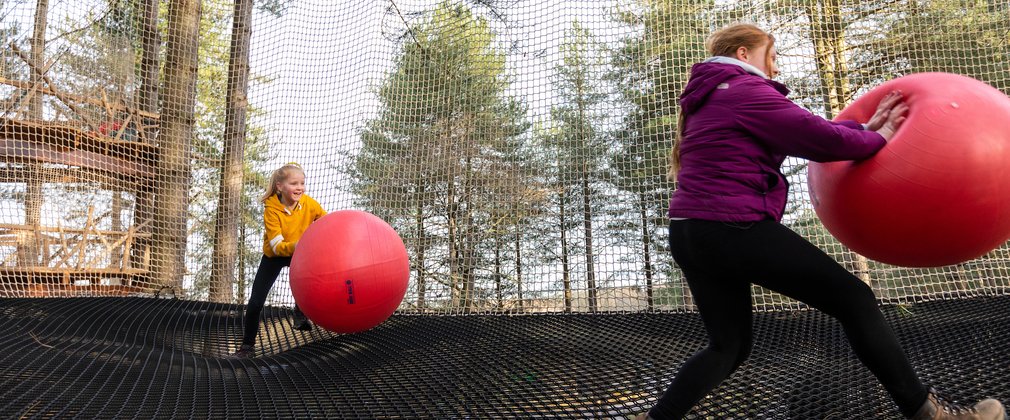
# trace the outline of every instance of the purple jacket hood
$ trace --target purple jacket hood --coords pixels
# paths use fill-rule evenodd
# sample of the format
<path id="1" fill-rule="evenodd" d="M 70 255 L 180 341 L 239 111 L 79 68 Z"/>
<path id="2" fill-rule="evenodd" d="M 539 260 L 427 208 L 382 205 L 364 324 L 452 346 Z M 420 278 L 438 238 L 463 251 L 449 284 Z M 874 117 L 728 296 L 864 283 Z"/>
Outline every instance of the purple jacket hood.
<path id="1" fill-rule="evenodd" d="M 882 136 L 874 132 L 863 130 L 862 125 L 853 121 L 833 122 L 812 114 L 786 98 L 790 90 L 782 84 L 749 71 L 761 73 L 741 62 L 722 62 L 703 62 L 692 66 L 690 79 L 681 96 L 680 105 L 685 117 L 685 126 L 680 150 L 682 167 L 678 175 L 678 186 L 672 195 L 669 212 L 669 217 L 735 222 L 747 222 L 768 219 L 781 220 L 787 199 L 788 182 L 779 168 L 788 155 L 815 161 L 858 160 L 870 157 L 886 144 Z"/>

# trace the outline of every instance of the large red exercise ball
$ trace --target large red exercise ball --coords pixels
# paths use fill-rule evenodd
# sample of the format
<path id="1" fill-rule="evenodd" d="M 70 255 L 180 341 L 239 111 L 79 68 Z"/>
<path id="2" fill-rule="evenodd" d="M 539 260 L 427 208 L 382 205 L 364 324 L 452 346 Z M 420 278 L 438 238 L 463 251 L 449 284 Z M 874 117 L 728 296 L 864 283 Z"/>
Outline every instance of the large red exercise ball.
<path id="1" fill-rule="evenodd" d="M 409 265 L 407 252 L 403 241 L 394 229 L 379 217 L 363 211 L 341 210 L 326 215 L 312 223 L 298 242 L 290 266 L 290 285 L 296 304 L 308 318 L 324 329 L 339 333 L 353 333 L 368 330 L 387 320 L 395 311 L 404 298 L 409 278 Z"/>
<path id="2" fill-rule="evenodd" d="M 810 164 L 808 178 L 810 200 L 819 218 L 831 234 L 855 252 L 874 260 L 904 267 L 936 267 L 960 263 L 983 255 L 1010 240 L 1010 98 L 991 86 L 972 78 L 946 73 L 920 73 L 894 79 L 875 88 L 844 109 L 836 119 L 866 122 L 872 116 L 880 99 L 890 91 L 901 90 L 909 108 L 906 120 L 888 144 L 874 156 L 863 161 L 848 161 Z"/>

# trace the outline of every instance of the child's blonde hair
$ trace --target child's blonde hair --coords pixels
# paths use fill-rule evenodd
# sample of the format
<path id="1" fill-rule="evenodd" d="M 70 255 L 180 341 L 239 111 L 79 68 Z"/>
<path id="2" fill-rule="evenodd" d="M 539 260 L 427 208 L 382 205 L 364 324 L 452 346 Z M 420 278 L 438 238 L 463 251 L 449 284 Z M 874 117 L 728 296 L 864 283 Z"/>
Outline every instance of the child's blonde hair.
<path id="1" fill-rule="evenodd" d="M 301 172 L 304 176 L 304 172 L 301 166 L 295 162 L 290 162 L 273 171 L 269 184 L 265 193 L 261 198 L 261 202 L 264 202 L 272 196 L 276 196 L 280 193 L 277 187 L 277 184 L 287 180 L 290 175 L 293 171 Z"/>

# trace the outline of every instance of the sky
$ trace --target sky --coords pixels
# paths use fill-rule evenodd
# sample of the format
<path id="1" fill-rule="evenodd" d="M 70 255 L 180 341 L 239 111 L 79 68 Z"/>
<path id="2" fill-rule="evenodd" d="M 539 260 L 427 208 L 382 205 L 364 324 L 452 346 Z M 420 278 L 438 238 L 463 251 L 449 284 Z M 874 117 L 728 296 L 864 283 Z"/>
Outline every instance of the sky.
<path id="1" fill-rule="evenodd" d="M 272 158 L 264 172 L 294 160 L 306 168 L 309 193 L 330 210 L 352 207 L 354 201 L 346 192 L 347 181 L 341 173 L 349 167 L 353 153 L 359 146 L 361 129 L 369 119 L 376 117 L 380 107 L 376 92 L 386 74 L 393 68 L 398 45 L 387 38 L 421 21 L 418 12 L 433 10 L 437 1 L 403 0 L 338 1 L 328 0 L 292 1 L 280 18 L 256 9 L 252 30 L 250 104 L 266 112 L 264 117 L 249 122 L 269 128 Z M 500 1 L 496 2 L 506 15 L 488 19 L 507 57 L 510 74 L 514 79 L 509 94 L 521 99 L 529 108 L 530 122 L 544 120 L 558 100 L 551 79 L 560 57 L 559 48 L 565 33 L 576 19 L 604 44 L 613 45 L 631 29 L 617 24 L 610 16 L 615 8 L 630 1 L 603 2 L 566 0 L 548 1 Z M 53 0 L 50 5 L 49 39 L 62 32 L 72 31 L 91 14 L 106 13 L 106 0 Z M 5 22 L 18 21 L 24 30 L 30 29 L 36 1 L 22 0 L 0 4 L 0 17 Z M 486 8 L 474 6 L 475 14 L 493 16 Z M 269 82 L 257 83 L 255 77 Z"/>
<path id="2" fill-rule="evenodd" d="M 258 12 L 254 24 L 251 64 L 253 74 L 274 78 L 271 83 L 250 88 L 250 102 L 268 110 L 272 138 L 278 142 L 274 166 L 295 160 L 307 168 L 308 188 L 317 190 L 321 204 L 330 210 L 351 205 L 351 198 L 340 192 L 340 187 L 330 188 L 345 183 L 338 170 L 349 164 L 349 156 L 359 145 L 360 130 L 367 120 L 377 115 L 379 104 L 376 92 L 398 52 L 384 34 L 401 33 L 406 26 L 400 15 L 412 23 L 419 21 L 410 13 L 434 7 L 435 2 L 395 1 L 401 15 L 389 10 L 393 3 L 388 1 L 319 1 L 294 4 L 281 19 Z M 554 102 L 554 94 L 549 80 L 563 33 L 577 16 L 584 25 L 602 37 L 618 35 L 610 27 L 614 25 L 605 14 L 609 6 L 602 2 L 546 1 L 510 9 L 507 25 L 498 20 L 491 20 L 492 27 L 500 32 L 500 39 L 509 39 L 508 60 L 516 78 L 510 93 L 524 100 L 531 108 L 531 117 L 543 116 Z"/>
<path id="3" fill-rule="evenodd" d="M 380 106 L 376 92 L 386 75 L 393 67 L 399 44 L 388 38 L 423 20 L 416 12 L 433 10 L 437 1 L 400 0 L 347 1 L 310 0 L 292 2 L 282 16 L 277 17 L 258 10 L 254 14 L 250 61 L 253 80 L 269 80 L 251 84 L 249 94 L 250 104 L 266 113 L 251 123 L 269 128 L 272 159 L 263 170 L 269 170 L 291 161 L 299 162 L 306 170 L 308 192 L 329 211 L 353 208 L 353 198 L 346 191 L 347 181 L 342 174 L 351 164 L 354 152 L 360 145 L 360 132 L 368 120 L 377 116 Z M 508 93 L 522 100 L 529 108 L 529 118 L 532 123 L 546 118 L 551 107 L 558 104 L 552 76 L 560 58 L 559 48 L 565 33 L 576 19 L 603 44 L 615 45 L 630 29 L 615 22 L 610 15 L 615 5 L 610 2 L 544 0 L 501 2 L 508 14 L 502 19 L 490 18 L 489 22 L 506 57 L 513 83 Z M 104 0 L 54 0 L 50 9 L 51 35 L 74 30 L 74 21 L 85 21 L 88 10 L 103 10 Z M 0 9 L 4 21 L 19 20 L 23 28 L 30 28 L 35 1 L 5 3 Z M 17 223 L 24 213 L 14 208 L 0 209 L 0 222 Z M 488 10 L 476 7 L 476 15 L 489 16 Z M 604 258 L 620 257 L 612 249 Z M 50 217 L 44 224 L 55 225 L 59 222 Z M 96 198 L 96 202 L 108 202 L 108 198 Z M 0 205 L 19 207 L 15 202 Z"/>

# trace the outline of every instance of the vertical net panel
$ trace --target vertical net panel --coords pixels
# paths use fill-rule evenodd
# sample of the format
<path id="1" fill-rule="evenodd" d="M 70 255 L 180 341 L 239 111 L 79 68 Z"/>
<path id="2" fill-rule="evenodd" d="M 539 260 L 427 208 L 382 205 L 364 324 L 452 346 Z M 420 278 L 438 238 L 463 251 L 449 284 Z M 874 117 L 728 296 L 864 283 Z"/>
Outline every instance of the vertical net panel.
<path id="1" fill-rule="evenodd" d="M 144 293 L 159 286 L 149 275 L 156 254 L 152 216 L 155 175 L 158 171 L 160 109 L 157 102 L 158 70 L 142 60 L 137 48 L 149 39 L 133 21 L 139 11 L 99 2 L 38 1 L 0 3 L 0 103 L 3 149 L 1 160 L 3 175 L 0 191 L 0 238 L 0 290 L 4 296 L 67 296 Z M 184 185 L 165 178 L 166 185 Z M 156 29 L 159 22 L 151 20 L 150 29 Z"/>
<path id="2" fill-rule="evenodd" d="M 611 1 L 389 1 L 155 1 L 44 0 L 0 2 L 0 154 L 0 291 L 5 296 L 65 296 L 170 293 L 199 301 L 246 303 L 263 247 L 262 197 L 274 168 L 297 161 L 306 171 L 307 192 L 328 211 L 359 208 L 382 217 L 402 235 L 411 259 L 411 277 L 401 312 L 430 314 L 649 311 L 693 310 L 690 294 L 668 252 L 665 213 L 672 185 L 666 178 L 667 158 L 677 124 L 678 98 L 692 64 L 705 58 L 704 37 L 730 22 L 752 22 L 776 34 L 782 81 L 792 89 L 791 99 L 815 114 L 832 118 L 849 103 L 882 82 L 911 73 L 939 70 L 969 76 L 1010 92 L 1009 2 L 934 1 Z M 1010 287 L 1010 248 L 1006 244 L 975 260 L 930 270 L 895 267 L 862 257 L 835 240 L 820 223 L 807 198 L 807 161 L 789 158 L 783 167 L 792 187 L 784 221 L 873 287 L 883 302 L 912 302 L 950 296 L 1006 294 Z M 763 309 L 795 308 L 797 303 L 757 288 L 753 299 Z M 291 306 L 294 302 L 284 273 L 268 298 L 268 305 Z"/>

